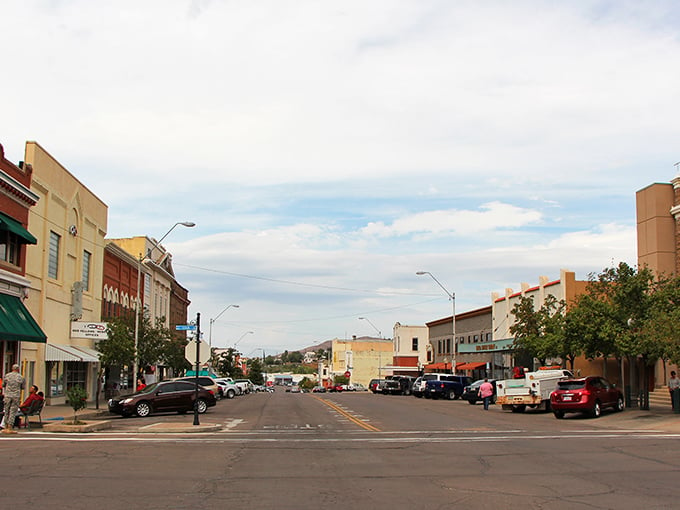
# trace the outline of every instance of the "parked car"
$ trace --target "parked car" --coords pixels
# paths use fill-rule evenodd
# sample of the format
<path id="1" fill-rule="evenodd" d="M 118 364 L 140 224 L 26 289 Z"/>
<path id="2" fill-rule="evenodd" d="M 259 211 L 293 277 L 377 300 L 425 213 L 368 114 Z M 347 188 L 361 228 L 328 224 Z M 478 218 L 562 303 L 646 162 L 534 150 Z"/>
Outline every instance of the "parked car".
<path id="1" fill-rule="evenodd" d="M 384 383 L 384 379 L 371 379 L 368 386 L 368 389 L 374 393 L 374 394 L 380 392 L 382 383 Z"/>
<path id="2" fill-rule="evenodd" d="M 426 386 L 426 382 L 424 381 L 423 377 L 419 377 L 415 379 L 411 391 L 412 395 L 418 398 L 423 398 L 424 390 Z"/>
<path id="3" fill-rule="evenodd" d="M 243 394 L 242 388 L 235 384 L 232 378 L 227 377 L 215 378 L 215 382 L 223 388 L 223 396 L 227 398 L 233 398 L 229 395 L 232 393 L 227 390 L 231 389 L 234 393 L 233 396 L 237 396 Z"/>
<path id="4" fill-rule="evenodd" d="M 146 417 L 153 413 L 164 412 L 175 412 L 184 413 L 194 410 L 194 402 L 196 402 L 198 412 L 202 414 L 206 412 L 208 408 L 216 405 L 216 398 L 214 392 L 199 385 L 198 390 L 198 399 L 196 399 L 196 384 L 189 381 L 163 381 L 146 386 L 143 390 L 130 395 L 114 397 L 108 401 L 109 412 L 127 417 L 135 414 L 140 417 Z"/>
<path id="5" fill-rule="evenodd" d="M 478 394 L 480 386 L 484 381 L 484 379 L 480 379 L 465 387 L 464 391 L 461 397 L 463 400 L 467 400 L 469 404 L 473 405 L 478 402 L 482 402 L 483 400 Z M 496 397 L 496 385 L 495 380 L 491 380 L 487 381 L 493 385 L 494 392 L 491 398 L 491 403 L 495 403 Z"/>
<path id="6" fill-rule="evenodd" d="M 312 391 L 314 393 L 326 393 L 327 389 L 323 386 L 315 386 Z"/>
<path id="7" fill-rule="evenodd" d="M 464 393 L 464 388 L 472 383 L 471 378 L 466 376 L 446 374 L 435 374 L 439 377 L 435 379 L 427 379 L 425 391 L 425 395 L 435 399 L 440 397 L 452 400 L 457 399 Z M 422 377 L 426 378 L 431 374 L 427 374 Z"/>
<path id="8" fill-rule="evenodd" d="M 198 376 L 198 384 L 212 391 L 216 399 L 222 398 L 222 391 L 220 387 L 214 378 L 207 376 Z M 194 376 L 186 376 L 182 377 L 173 379 L 175 381 L 182 381 L 195 382 L 197 378 Z"/>
<path id="9" fill-rule="evenodd" d="M 563 418 L 565 413 L 577 412 L 590 414 L 594 418 L 600 417 L 603 408 L 610 408 L 616 411 L 624 411 L 624 398 L 622 392 L 614 385 L 602 377 L 590 376 L 589 377 L 559 381 L 556 390 L 551 393 L 550 402 L 555 417 L 559 419 Z"/>
<path id="10" fill-rule="evenodd" d="M 301 388 L 298 386 L 292 386 L 290 390 L 291 393 L 301 393 Z"/>
<path id="11" fill-rule="evenodd" d="M 237 379 L 233 382 L 242 388 L 244 394 L 248 394 L 254 391 L 254 386 L 252 382 L 248 379 Z"/>
<path id="12" fill-rule="evenodd" d="M 360 383 L 352 383 L 348 386 L 352 389 L 349 391 L 368 391 L 367 388 Z"/>
<path id="13" fill-rule="evenodd" d="M 328 387 L 327 391 L 330 392 L 342 392 L 343 390 L 343 385 L 341 384 L 332 384 L 332 385 Z"/>
<path id="14" fill-rule="evenodd" d="M 382 394 L 401 395 L 410 395 L 415 378 L 409 376 L 396 375 L 387 377 L 382 387 Z"/>

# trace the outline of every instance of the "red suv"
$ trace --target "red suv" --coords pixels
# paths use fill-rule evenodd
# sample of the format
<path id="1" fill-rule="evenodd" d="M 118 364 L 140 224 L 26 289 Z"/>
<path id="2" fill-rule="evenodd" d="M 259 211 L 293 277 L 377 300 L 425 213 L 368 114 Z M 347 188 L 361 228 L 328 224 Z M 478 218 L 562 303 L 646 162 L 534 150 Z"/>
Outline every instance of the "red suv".
<path id="1" fill-rule="evenodd" d="M 595 418 L 599 417 L 603 408 L 610 408 L 621 412 L 624 408 L 624 400 L 622 392 L 602 377 L 590 376 L 584 378 L 559 381 L 557 389 L 551 394 L 550 401 L 555 417 L 559 419 L 563 418 L 565 413 L 572 412 L 588 413 Z"/>

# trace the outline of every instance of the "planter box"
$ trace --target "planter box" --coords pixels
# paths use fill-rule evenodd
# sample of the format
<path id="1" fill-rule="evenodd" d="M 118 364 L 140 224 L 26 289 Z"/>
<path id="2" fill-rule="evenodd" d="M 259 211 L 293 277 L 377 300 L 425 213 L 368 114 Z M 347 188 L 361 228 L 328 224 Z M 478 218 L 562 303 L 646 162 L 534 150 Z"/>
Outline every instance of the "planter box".
<path id="1" fill-rule="evenodd" d="M 79 433 L 92 432 L 111 428 L 112 424 L 111 421 L 100 420 L 96 421 L 88 421 L 80 420 L 84 423 L 81 425 L 71 425 L 66 421 L 62 421 L 51 423 L 43 422 L 43 430 L 47 432 L 72 433 Z"/>

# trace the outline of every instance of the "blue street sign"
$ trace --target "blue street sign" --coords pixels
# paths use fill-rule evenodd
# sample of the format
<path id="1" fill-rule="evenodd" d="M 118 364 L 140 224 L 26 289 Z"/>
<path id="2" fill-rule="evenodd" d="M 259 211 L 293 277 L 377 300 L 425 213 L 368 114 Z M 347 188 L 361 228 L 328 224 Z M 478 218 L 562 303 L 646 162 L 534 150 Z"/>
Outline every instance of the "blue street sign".
<path id="1" fill-rule="evenodd" d="M 176 325 L 175 328 L 176 330 L 181 331 L 194 331 L 198 328 L 194 325 Z"/>

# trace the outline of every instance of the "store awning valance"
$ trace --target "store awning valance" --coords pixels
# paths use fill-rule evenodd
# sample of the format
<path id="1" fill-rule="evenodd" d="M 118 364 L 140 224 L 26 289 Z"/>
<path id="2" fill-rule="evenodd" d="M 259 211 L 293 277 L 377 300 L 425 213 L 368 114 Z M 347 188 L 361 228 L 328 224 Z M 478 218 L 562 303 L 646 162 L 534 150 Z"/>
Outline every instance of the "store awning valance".
<path id="1" fill-rule="evenodd" d="M 486 366 L 486 362 L 469 362 L 467 363 L 462 364 L 464 365 L 457 366 L 457 370 L 472 370 L 484 367 Z"/>
<path id="2" fill-rule="evenodd" d="M 0 211 L 0 230 L 4 230 L 13 233 L 23 240 L 27 244 L 37 244 L 37 239 L 16 220 L 5 214 Z"/>
<path id="3" fill-rule="evenodd" d="M 45 343 L 47 339 L 45 334 L 38 325 L 22 302 L 18 297 L 0 293 L 0 340 L 13 341 L 21 341 Z"/>
<path id="4" fill-rule="evenodd" d="M 70 361 L 96 363 L 99 362 L 99 357 L 97 351 L 86 347 L 65 345 L 46 344 L 45 361 Z"/>

